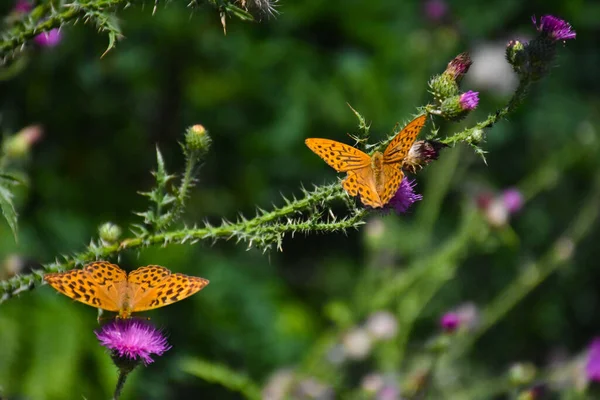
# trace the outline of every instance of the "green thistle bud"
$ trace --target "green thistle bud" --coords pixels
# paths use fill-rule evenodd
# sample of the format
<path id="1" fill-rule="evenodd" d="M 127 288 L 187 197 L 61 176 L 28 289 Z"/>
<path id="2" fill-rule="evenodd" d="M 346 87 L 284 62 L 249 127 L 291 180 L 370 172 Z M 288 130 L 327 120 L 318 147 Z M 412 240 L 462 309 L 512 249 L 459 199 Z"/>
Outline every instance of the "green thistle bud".
<path id="1" fill-rule="evenodd" d="M 102 241 L 108 244 L 115 243 L 119 238 L 122 232 L 121 228 L 117 225 L 110 222 L 106 222 L 99 227 L 99 235 Z"/>
<path id="2" fill-rule="evenodd" d="M 469 112 L 477 107 L 479 101 L 478 92 L 470 91 L 448 98 L 441 103 L 441 112 L 443 117 L 449 120 L 458 121 L 464 118 Z"/>
<path id="3" fill-rule="evenodd" d="M 508 62 L 512 65 L 513 69 L 517 74 L 521 75 L 525 70 L 528 58 L 525 48 L 524 44 L 519 41 L 510 41 L 507 46 L 506 51 L 506 58 Z"/>
<path id="4" fill-rule="evenodd" d="M 456 56 L 453 60 L 449 62 L 445 71 L 440 75 L 433 77 L 429 83 L 430 88 L 434 96 L 435 100 L 441 103 L 450 97 L 455 96 L 459 94 L 459 87 L 458 85 L 471 66 L 472 62 L 468 53 L 464 52 Z"/>
<path id="5" fill-rule="evenodd" d="M 196 124 L 188 128 L 185 134 L 185 147 L 186 151 L 194 153 L 197 152 L 201 154 L 208 152 L 212 141 L 209 135 L 207 130 L 200 124 Z"/>
<path id="6" fill-rule="evenodd" d="M 24 128 L 16 134 L 5 139 L 3 145 L 4 154 L 9 158 L 15 159 L 19 159 L 27 157 L 33 144 L 39 141 L 42 137 L 43 132 L 41 127 L 37 125 L 33 125 Z"/>
<path id="7" fill-rule="evenodd" d="M 459 88 L 457 83 L 453 76 L 448 74 L 442 74 L 433 77 L 429 82 L 429 86 L 434 97 L 437 102 L 442 103 L 450 97 L 458 95 L 459 91 Z"/>
<path id="8" fill-rule="evenodd" d="M 511 384 L 516 387 L 530 384 L 535 379 L 536 373 L 536 367 L 531 363 L 517 363 L 512 365 L 508 373 L 508 377 Z"/>

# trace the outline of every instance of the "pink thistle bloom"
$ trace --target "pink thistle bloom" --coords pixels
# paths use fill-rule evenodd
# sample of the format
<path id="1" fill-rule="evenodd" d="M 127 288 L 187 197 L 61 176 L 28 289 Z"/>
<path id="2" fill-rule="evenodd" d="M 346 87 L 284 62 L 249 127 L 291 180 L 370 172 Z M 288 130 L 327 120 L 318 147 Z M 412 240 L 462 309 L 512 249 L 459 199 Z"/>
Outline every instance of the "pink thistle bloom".
<path id="1" fill-rule="evenodd" d="M 34 42 L 43 47 L 53 47 L 59 44 L 61 40 L 62 35 L 60 29 L 56 28 L 46 32 L 44 32 L 34 37 Z"/>
<path id="2" fill-rule="evenodd" d="M 32 6 L 30 2 L 26 0 L 18 0 L 15 5 L 13 9 L 13 12 L 21 14 L 28 13 L 32 8 Z"/>
<path id="3" fill-rule="evenodd" d="M 540 23 L 538 26 L 535 14 L 532 18 L 532 21 L 537 30 L 547 35 L 556 41 L 574 39 L 576 38 L 576 32 L 572 29 L 571 25 L 567 22 L 551 15 L 545 15 L 540 18 Z"/>
<path id="4" fill-rule="evenodd" d="M 459 104 L 460 102 L 460 107 L 465 111 L 470 111 L 474 109 L 478 106 L 479 99 L 478 94 L 479 96 L 478 92 L 472 91 L 468 91 L 460 95 Z"/>
<path id="5" fill-rule="evenodd" d="M 447 332 L 454 332 L 460 325 L 461 321 L 460 317 L 457 313 L 453 312 L 446 312 L 448 313 L 444 314 L 440 320 L 440 324 L 443 330 Z"/>
<path id="6" fill-rule="evenodd" d="M 145 321 L 128 319 L 124 320 L 118 319 L 105 325 L 95 332 L 98 339 L 103 346 L 110 350 L 114 356 L 131 360 L 136 360 L 141 359 L 145 365 L 152 363 L 151 354 L 161 355 L 171 348 L 161 331 Z"/>
<path id="7" fill-rule="evenodd" d="M 588 379 L 596 382 L 600 382 L 600 337 L 596 337 L 590 345 L 588 349 L 587 362 L 585 367 L 585 371 Z"/>
<path id="8" fill-rule="evenodd" d="M 414 187 L 416 186 L 416 182 L 414 180 L 410 181 L 408 178 L 404 177 L 397 191 L 386 206 L 386 208 L 393 209 L 399 214 L 406 213 L 412 204 L 423 199 L 422 195 L 414 193 Z"/>
<path id="9" fill-rule="evenodd" d="M 524 202 L 522 194 L 515 188 L 505 190 L 502 194 L 502 197 L 504 205 L 508 210 L 511 214 L 519 211 L 522 207 Z"/>
<path id="10" fill-rule="evenodd" d="M 441 0 L 427 0 L 424 5 L 425 14 L 428 19 L 433 22 L 437 22 L 441 20 L 446 15 L 448 11 L 448 7 L 445 1 Z"/>

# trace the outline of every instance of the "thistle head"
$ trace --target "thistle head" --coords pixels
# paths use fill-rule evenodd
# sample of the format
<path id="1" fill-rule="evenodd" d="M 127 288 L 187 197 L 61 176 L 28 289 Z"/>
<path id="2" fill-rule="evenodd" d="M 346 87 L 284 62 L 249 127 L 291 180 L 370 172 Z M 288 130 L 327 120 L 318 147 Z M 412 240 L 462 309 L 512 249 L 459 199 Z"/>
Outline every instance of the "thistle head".
<path id="1" fill-rule="evenodd" d="M 474 91 L 469 91 L 446 99 L 441 105 L 441 115 L 448 120 L 458 121 L 464 118 L 467 114 L 478 106 L 479 100 L 479 93 Z"/>
<path id="2" fill-rule="evenodd" d="M 161 355 L 171 348 L 162 332 L 146 321 L 135 319 L 117 319 L 103 326 L 94 332 L 101 344 L 109 350 L 114 363 L 122 370 L 132 371 L 140 363 L 146 365 L 153 362 L 151 355 Z"/>
<path id="3" fill-rule="evenodd" d="M 406 213 L 412 204 L 423 199 L 422 195 L 415 193 L 414 189 L 417 183 L 413 180 L 412 181 L 405 177 L 404 177 L 394 196 L 391 199 L 385 206 L 386 209 L 394 210 L 398 214 L 402 214 Z"/>
<path id="4" fill-rule="evenodd" d="M 432 140 L 419 140 L 414 143 L 404 161 L 403 167 L 414 174 L 420 169 L 431 162 L 438 159 L 441 149 L 448 147 L 448 145 L 438 141 Z"/>

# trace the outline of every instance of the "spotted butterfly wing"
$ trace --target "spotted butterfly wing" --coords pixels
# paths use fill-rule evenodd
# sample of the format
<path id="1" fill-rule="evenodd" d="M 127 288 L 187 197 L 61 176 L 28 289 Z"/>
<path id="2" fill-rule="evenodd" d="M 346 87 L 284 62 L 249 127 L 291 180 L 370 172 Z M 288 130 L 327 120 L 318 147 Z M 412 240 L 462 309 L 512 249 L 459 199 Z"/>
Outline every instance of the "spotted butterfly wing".
<path id="1" fill-rule="evenodd" d="M 141 267 L 130 273 L 128 278 L 131 312 L 143 311 L 162 307 L 184 299 L 196 293 L 205 287 L 210 282 L 203 278 L 185 275 L 178 273 L 172 273 L 166 268 L 154 265 Z"/>
<path id="2" fill-rule="evenodd" d="M 314 138 L 307 138 L 305 143 L 311 150 L 325 161 L 329 165 L 339 172 L 345 172 L 364 168 L 370 166 L 370 157 L 365 153 L 353 147 L 330 139 Z"/>
<path id="3" fill-rule="evenodd" d="M 416 138 L 425 124 L 426 120 L 426 113 L 413 120 L 395 136 L 386 148 L 383 154 L 384 163 L 387 164 L 402 163 L 406 157 Z"/>
<path id="4" fill-rule="evenodd" d="M 122 302 L 122 295 L 127 284 L 127 273 L 116 265 L 109 263 L 100 261 L 89 264 L 82 269 L 74 269 L 66 272 L 58 273 L 49 273 L 44 275 L 44 279 L 48 284 L 61 293 L 75 300 L 94 307 L 116 312 L 120 310 Z"/>

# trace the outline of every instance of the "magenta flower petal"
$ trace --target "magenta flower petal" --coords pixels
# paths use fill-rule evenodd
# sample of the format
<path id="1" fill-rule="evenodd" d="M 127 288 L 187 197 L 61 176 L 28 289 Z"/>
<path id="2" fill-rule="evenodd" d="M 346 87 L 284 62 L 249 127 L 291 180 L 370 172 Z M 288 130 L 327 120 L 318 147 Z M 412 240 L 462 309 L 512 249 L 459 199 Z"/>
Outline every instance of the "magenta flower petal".
<path id="1" fill-rule="evenodd" d="M 114 355 L 132 360 L 136 360 L 141 359 L 145 365 L 152 363 L 151 354 L 161 355 L 171 348 L 163 334 L 151 324 L 141 320 L 128 319 L 126 320 L 118 319 L 105 325 L 95 332 L 98 339 L 103 346 L 112 351 Z"/>
<path id="2" fill-rule="evenodd" d="M 588 379 L 592 381 L 600 382 L 600 337 L 596 337 L 589 346 L 588 351 L 587 361 L 585 369 L 586 374 Z"/>
<path id="3" fill-rule="evenodd" d="M 456 330 L 459 326 L 461 322 L 460 317 L 457 313 L 453 312 L 446 312 L 448 313 L 444 314 L 440 320 L 440 324 L 443 330 L 447 332 L 452 332 Z"/>
<path id="4" fill-rule="evenodd" d="M 53 29 L 47 32 L 44 32 L 34 37 L 34 41 L 39 45 L 43 47 L 53 47 L 59 44 L 61 40 L 62 35 L 59 29 Z"/>
<path id="5" fill-rule="evenodd" d="M 422 200 L 422 195 L 414 193 L 414 187 L 416 186 L 416 182 L 414 180 L 410 181 L 408 178 L 404 177 L 396 193 L 389 202 L 386 206 L 386 208 L 393 209 L 399 214 L 404 213 L 409 209 L 411 205 L 417 201 Z"/>
<path id="6" fill-rule="evenodd" d="M 576 32 L 574 31 L 569 23 L 559 18 L 555 17 L 551 15 L 545 15 L 540 18 L 540 23 L 541 24 L 537 25 L 537 21 L 535 16 L 536 15 L 532 16 L 532 21 L 538 31 L 544 33 L 555 40 L 567 40 L 576 38 Z"/>
<path id="7" fill-rule="evenodd" d="M 469 111 L 475 109 L 477 106 L 479 101 L 478 92 L 472 91 L 467 91 L 460 96 L 460 100 L 459 101 L 461 108 L 465 111 Z"/>
<path id="8" fill-rule="evenodd" d="M 31 3 L 29 1 L 25 0 L 18 0 L 15 5 L 12 11 L 20 14 L 28 13 L 27 12 L 31 11 L 32 7 Z"/>
<path id="9" fill-rule="evenodd" d="M 522 207 L 524 202 L 522 194 L 518 190 L 513 188 L 514 189 L 509 189 L 505 190 L 502 194 L 502 198 L 505 206 L 511 214 L 519 211 Z"/>
<path id="10" fill-rule="evenodd" d="M 448 10 L 448 6 L 445 1 L 441 0 L 427 0 L 424 7 L 425 15 L 430 21 L 435 22 L 439 21 L 447 14 Z"/>

